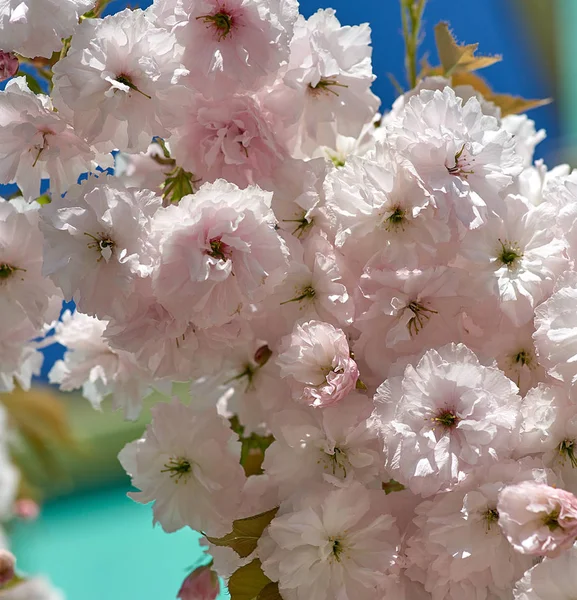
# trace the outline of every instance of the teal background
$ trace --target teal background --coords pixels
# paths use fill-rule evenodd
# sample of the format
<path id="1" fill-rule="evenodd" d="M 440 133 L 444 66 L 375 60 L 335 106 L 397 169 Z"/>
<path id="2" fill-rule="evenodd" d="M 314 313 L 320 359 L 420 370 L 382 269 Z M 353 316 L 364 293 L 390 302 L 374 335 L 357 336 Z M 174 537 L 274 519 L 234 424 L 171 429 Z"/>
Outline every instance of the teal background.
<path id="1" fill-rule="evenodd" d="M 152 512 L 150 506 L 140 505 L 127 498 L 128 487 L 117 486 L 50 501 L 43 506 L 42 515 L 36 522 L 16 524 L 11 532 L 14 553 L 17 557 L 19 569 L 25 572 L 48 575 L 57 587 L 64 591 L 68 600 L 162 600 L 175 598 L 181 584 L 191 567 L 197 565 L 204 557 L 199 541 L 200 535 L 188 529 L 167 535 L 159 526 L 152 528 Z M 221 594 L 220 599 L 229 598 L 228 594 Z"/>

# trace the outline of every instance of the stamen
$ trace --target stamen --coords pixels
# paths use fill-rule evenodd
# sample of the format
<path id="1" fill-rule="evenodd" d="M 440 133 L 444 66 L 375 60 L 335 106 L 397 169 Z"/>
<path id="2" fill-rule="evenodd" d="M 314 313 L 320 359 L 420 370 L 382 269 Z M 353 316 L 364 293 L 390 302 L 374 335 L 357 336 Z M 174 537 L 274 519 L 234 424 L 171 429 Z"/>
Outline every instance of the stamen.
<path id="1" fill-rule="evenodd" d="M 509 268 L 513 268 L 515 265 L 517 260 L 523 257 L 523 254 L 520 250 L 517 243 L 512 243 L 506 240 L 504 241 L 498 239 L 499 244 L 501 245 L 501 249 L 497 257 L 497 258 L 501 263 Z"/>
<path id="2" fill-rule="evenodd" d="M 195 18 L 196 20 L 200 20 L 209 27 L 215 27 L 218 38 L 218 42 L 224 40 L 230 33 L 234 25 L 234 20 L 232 16 L 221 10 L 221 11 L 213 15 L 203 15 Z"/>
<path id="3" fill-rule="evenodd" d="M 437 416 L 433 417 L 432 421 L 436 423 L 447 429 L 452 429 L 457 425 L 459 421 L 459 417 L 453 412 L 447 409 L 440 412 Z"/>
<path id="4" fill-rule="evenodd" d="M 171 478 L 175 478 L 175 483 L 177 483 L 182 479 L 180 478 L 187 476 L 191 472 L 192 468 L 190 461 L 188 459 L 181 457 L 173 457 L 164 466 L 165 468 L 161 470 L 161 473 L 169 473 Z"/>
<path id="5" fill-rule="evenodd" d="M 116 81 L 125 85 L 131 89 L 139 93 L 149 99 L 153 98 L 139 89 L 131 80 L 127 75 L 122 74 L 116 77 Z"/>
<path id="6" fill-rule="evenodd" d="M 339 96 L 338 92 L 331 88 L 335 87 L 346 88 L 350 87 L 348 85 L 342 84 L 337 81 L 335 75 L 327 78 L 321 78 L 317 84 L 313 86 L 310 82 L 309 85 L 309 91 L 313 96 L 317 97 L 322 94 L 326 95 L 330 93 L 338 97 Z"/>
<path id="7" fill-rule="evenodd" d="M 5 280 L 9 278 L 13 275 L 15 271 L 21 271 L 25 272 L 27 270 L 17 267 L 15 267 L 6 263 L 2 263 L 4 264 L 0 264 L 0 280 Z"/>
<path id="8" fill-rule="evenodd" d="M 570 440 L 566 439 L 561 442 L 558 447 L 558 451 L 563 461 L 568 458 L 573 468 L 577 468 L 577 457 L 575 454 L 575 440 Z"/>
<path id="9" fill-rule="evenodd" d="M 315 298 L 316 292 L 313 287 L 309 285 L 302 290 L 297 296 L 289 300 L 279 303 L 282 305 L 293 302 L 299 302 L 307 298 Z"/>
<path id="10" fill-rule="evenodd" d="M 474 162 L 476 160 L 473 158 L 469 161 L 465 160 L 461 161 L 466 145 L 466 143 L 464 143 L 460 150 L 455 154 L 454 161 L 454 165 L 451 167 L 446 166 L 447 170 L 450 175 L 458 176 L 462 176 L 465 180 L 469 174 L 473 174 L 474 172 L 472 169 L 466 170 L 466 168 L 471 166 L 470 162 Z"/>
<path id="11" fill-rule="evenodd" d="M 413 317 L 407 322 L 407 327 L 411 336 L 418 334 L 420 330 L 424 327 L 432 314 L 438 314 L 438 311 L 428 308 L 424 305 L 416 301 L 412 301 L 406 307 L 413 313 Z"/>
<path id="12" fill-rule="evenodd" d="M 498 522 L 499 518 L 499 514 L 496 508 L 489 508 L 483 515 L 487 528 L 487 532 L 490 531 L 491 527 Z"/>

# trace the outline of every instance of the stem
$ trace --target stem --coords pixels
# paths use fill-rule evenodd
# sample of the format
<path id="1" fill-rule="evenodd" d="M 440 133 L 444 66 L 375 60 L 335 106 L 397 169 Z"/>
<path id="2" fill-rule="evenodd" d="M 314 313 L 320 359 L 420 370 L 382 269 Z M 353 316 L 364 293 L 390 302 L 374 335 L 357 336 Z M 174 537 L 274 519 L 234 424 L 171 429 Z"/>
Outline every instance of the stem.
<path id="1" fill-rule="evenodd" d="M 408 82 L 411 88 L 415 87 L 417 83 L 417 71 L 418 49 L 420 41 L 419 37 L 426 0 L 400 0 L 401 4 L 401 14 L 403 31 L 403 35 L 405 43 L 405 60 Z"/>

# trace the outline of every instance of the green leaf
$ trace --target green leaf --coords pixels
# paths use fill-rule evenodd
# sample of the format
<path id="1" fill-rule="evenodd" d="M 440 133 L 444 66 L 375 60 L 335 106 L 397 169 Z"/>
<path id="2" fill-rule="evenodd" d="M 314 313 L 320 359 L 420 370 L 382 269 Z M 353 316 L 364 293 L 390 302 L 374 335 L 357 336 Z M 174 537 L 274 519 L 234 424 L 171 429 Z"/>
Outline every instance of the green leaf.
<path id="1" fill-rule="evenodd" d="M 51 198 L 49 194 L 44 194 L 36 198 L 36 202 L 42 205 L 50 204 L 51 202 Z"/>
<path id="2" fill-rule="evenodd" d="M 19 72 L 19 75 L 23 75 L 26 79 L 29 89 L 35 94 L 42 94 L 44 93 L 40 84 L 36 78 L 32 74 L 23 72 Z"/>
<path id="3" fill-rule="evenodd" d="M 394 492 L 402 491 L 406 489 L 402 484 L 393 479 L 392 479 L 387 482 L 382 482 L 382 488 L 387 495 Z"/>
<path id="4" fill-rule="evenodd" d="M 209 541 L 218 546 L 224 546 L 232 548 L 240 557 L 244 558 L 250 555 L 257 547 L 257 543 L 265 529 L 276 515 L 278 508 L 273 509 L 251 517 L 234 521 L 232 532 L 221 538 L 213 538 L 206 536 Z"/>
<path id="5" fill-rule="evenodd" d="M 475 53 L 478 48 L 478 44 L 461 45 L 457 43 L 446 22 L 441 22 L 435 26 L 435 39 L 440 61 L 445 75 L 450 75 L 457 71 L 473 71 L 490 66 L 502 60 L 502 56 L 475 56 Z"/>
<path id="6" fill-rule="evenodd" d="M 260 597 L 260 593 L 271 583 L 264 573 L 263 573 L 260 560 L 256 559 L 250 563 L 240 568 L 232 574 L 228 582 L 228 589 L 231 596 L 231 600 L 254 600 Z"/>
<path id="7" fill-rule="evenodd" d="M 280 594 L 279 590 L 278 583 L 274 582 L 271 582 L 262 589 L 257 598 L 257 600 L 283 600 Z"/>

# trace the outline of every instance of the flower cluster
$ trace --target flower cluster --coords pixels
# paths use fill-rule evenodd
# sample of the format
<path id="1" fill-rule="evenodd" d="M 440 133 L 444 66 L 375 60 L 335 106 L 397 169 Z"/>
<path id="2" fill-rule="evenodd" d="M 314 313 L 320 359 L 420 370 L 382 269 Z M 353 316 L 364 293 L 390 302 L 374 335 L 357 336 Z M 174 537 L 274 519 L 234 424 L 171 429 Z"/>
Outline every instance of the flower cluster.
<path id="1" fill-rule="evenodd" d="M 214 598 L 219 589 L 215 573 L 227 579 L 232 597 L 248 585 L 253 597 L 292 600 L 498 600 L 543 600 L 572 597 L 577 569 L 577 245 L 577 176 L 564 166 L 549 171 L 532 153 L 544 134 L 533 121 L 451 77 L 475 67 L 473 59 L 440 68 L 446 76 L 425 76 L 382 115 L 373 92 L 369 26 L 342 26 L 331 8 L 304 19 L 295 0 L 155 0 L 148 10 L 127 10 L 101 19 L 93 12 L 73 23 L 90 2 L 62 0 L 49 20 L 33 0 L 0 7 L 0 31 L 10 33 L 5 51 L 25 57 L 42 54 L 37 41 L 73 34 L 53 66 L 51 95 L 35 94 L 22 76 L 12 79 L 0 95 L 0 183 L 17 183 L 23 196 L 0 204 L 0 391 L 28 385 L 40 366 L 39 345 L 58 342 L 68 349 L 49 374 L 63 391 L 78 389 L 98 408 L 106 396 L 131 419 L 138 416 L 144 398 L 157 391 L 152 420 L 142 438 L 126 446 L 118 457 L 138 490 L 131 498 L 153 505 L 154 521 L 169 533 L 186 526 L 204 532 L 214 563 L 197 568 L 182 585 L 179 597 Z M 48 177 L 50 201 L 34 202 Z M 62 299 L 77 305 L 58 319 Z M 454 56 L 463 51 L 445 30 Z"/>

